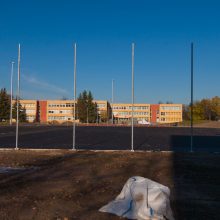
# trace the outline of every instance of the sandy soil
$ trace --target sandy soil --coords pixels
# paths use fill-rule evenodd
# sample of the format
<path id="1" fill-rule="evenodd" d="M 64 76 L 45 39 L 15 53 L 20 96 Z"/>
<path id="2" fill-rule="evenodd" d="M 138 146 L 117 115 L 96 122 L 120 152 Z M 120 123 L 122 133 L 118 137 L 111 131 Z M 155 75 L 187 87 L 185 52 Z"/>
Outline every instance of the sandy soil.
<path id="1" fill-rule="evenodd" d="M 127 179 L 132 176 L 141 176 L 149 178 L 167 186 L 171 188 L 171 205 L 176 219 L 198 220 L 207 219 L 220 219 L 220 191 L 219 187 L 220 183 L 220 154 L 200 154 L 149 152 L 100 152 L 78 151 L 76 152 L 64 150 L 60 151 L 30 151 L 18 150 L 20 151 L 8 150 L 6 151 L 0 150 L 0 167 L 7 167 L 28 168 L 6 173 L 0 173 L 0 219 L 20 220 L 31 219 L 37 219 L 42 220 L 46 219 L 67 220 L 73 219 L 92 220 L 123 219 L 110 214 L 98 212 L 98 209 L 113 199 L 118 195 Z"/>

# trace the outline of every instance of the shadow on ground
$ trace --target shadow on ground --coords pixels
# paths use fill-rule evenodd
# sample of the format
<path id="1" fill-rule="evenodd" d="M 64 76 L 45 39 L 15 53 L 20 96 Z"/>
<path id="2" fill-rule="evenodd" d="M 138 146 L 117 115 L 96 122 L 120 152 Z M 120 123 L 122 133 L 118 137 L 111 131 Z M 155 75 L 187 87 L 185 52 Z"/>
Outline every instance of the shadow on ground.
<path id="1" fill-rule="evenodd" d="M 173 194 L 172 205 L 174 208 L 175 218 L 178 219 L 202 220 L 213 219 L 220 219 L 220 191 L 219 187 L 220 183 L 220 177 L 218 173 L 220 172 L 220 167 L 219 154 L 205 153 L 173 153 L 173 180 L 174 184 L 173 189 Z"/>
<path id="2" fill-rule="evenodd" d="M 220 136 L 213 136 L 195 135 L 197 136 L 193 136 L 192 141 L 193 139 L 193 145 L 192 151 L 195 152 L 219 152 L 220 154 Z M 171 150 L 172 150 L 176 152 L 190 152 L 191 150 L 191 136 L 189 135 L 172 135 L 171 138 Z"/>

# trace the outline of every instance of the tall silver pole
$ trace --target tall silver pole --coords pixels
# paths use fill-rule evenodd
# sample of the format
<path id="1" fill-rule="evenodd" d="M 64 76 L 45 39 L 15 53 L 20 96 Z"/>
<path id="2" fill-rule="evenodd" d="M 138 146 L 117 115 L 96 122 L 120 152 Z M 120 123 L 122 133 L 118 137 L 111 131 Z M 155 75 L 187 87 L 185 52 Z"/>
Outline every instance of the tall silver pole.
<path id="1" fill-rule="evenodd" d="M 88 117 L 89 117 L 88 110 L 88 105 L 87 107 L 87 126 L 89 122 L 89 118 Z"/>
<path id="2" fill-rule="evenodd" d="M 193 63 L 194 62 L 193 57 L 194 59 L 193 55 L 194 57 L 193 50 L 193 43 L 191 43 L 191 118 L 190 116 L 191 120 L 191 141 L 190 145 L 191 147 L 190 151 L 193 152 L 193 72 L 194 68 Z"/>
<path id="3" fill-rule="evenodd" d="M 107 107 L 107 124 L 108 126 L 109 116 L 109 109 Z"/>
<path id="4" fill-rule="evenodd" d="M 75 124 L 76 116 L 75 118 L 76 114 L 76 42 L 74 45 L 74 109 L 73 124 L 73 148 L 71 149 L 76 150 L 75 138 L 76 122 Z"/>
<path id="5" fill-rule="evenodd" d="M 114 116 L 113 112 L 114 98 L 114 78 L 112 81 L 112 124 L 114 124 Z"/>
<path id="6" fill-rule="evenodd" d="M 10 125 L 12 125 L 12 108 L 13 102 L 12 104 L 13 98 L 13 77 L 14 67 L 14 63 L 12 60 L 11 65 L 11 94 L 10 109 Z"/>
<path id="7" fill-rule="evenodd" d="M 99 122 L 98 112 L 97 110 L 96 122 L 97 125 Z"/>
<path id="8" fill-rule="evenodd" d="M 17 112 L 16 127 L 16 145 L 15 150 L 18 150 L 18 132 L 19 116 L 19 100 L 20 96 L 19 98 L 20 94 L 20 43 L 18 46 L 18 78 L 17 93 Z"/>
<path id="9" fill-rule="evenodd" d="M 134 113 L 134 43 L 132 43 L 132 113 L 131 128 L 131 150 L 133 153 L 134 149 L 134 144 L 133 140 L 134 136 L 134 117 L 133 119 Z"/>

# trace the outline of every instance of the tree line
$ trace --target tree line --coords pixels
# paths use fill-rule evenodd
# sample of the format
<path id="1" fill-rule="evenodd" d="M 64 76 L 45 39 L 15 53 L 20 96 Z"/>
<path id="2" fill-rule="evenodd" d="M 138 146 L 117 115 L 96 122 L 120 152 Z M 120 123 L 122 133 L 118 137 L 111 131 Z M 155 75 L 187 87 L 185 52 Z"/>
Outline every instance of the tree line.
<path id="1" fill-rule="evenodd" d="M 8 94 L 5 88 L 2 88 L 0 91 L 0 122 L 8 122 L 10 119 L 10 114 L 11 102 L 11 98 L 10 94 Z M 21 106 L 20 101 L 18 105 L 19 115 L 19 121 L 21 122 L 25 122 L 27 121 L 26 117 L 26 109 Z M 12 118 L 15 119 L 16 119 L 17 115 L 17 102 L 16 100 L 13 104 L 12 109 Z"/>
<path id="2" fill-rule="evenodd" d="M 193 104 L 193 118 L 195 121 L 204 120 L 210 120 L 215 121 L 220 120 L 220 97 L 216 96 L 215 97 L 208 99 L 203 99 L 199 101 L 195 101 Z M 183 120 L 190 120 L 191 108 L 191 104 L 187 105 L 184 105 L 183 108 Z"/>

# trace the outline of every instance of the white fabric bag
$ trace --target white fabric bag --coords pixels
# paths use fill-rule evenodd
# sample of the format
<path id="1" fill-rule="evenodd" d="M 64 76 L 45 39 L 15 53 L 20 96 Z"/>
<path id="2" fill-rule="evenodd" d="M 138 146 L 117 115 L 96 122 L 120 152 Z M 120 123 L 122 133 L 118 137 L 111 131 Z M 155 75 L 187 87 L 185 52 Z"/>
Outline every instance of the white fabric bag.
<path id="1" fill-rule="evenodd" d="M 129 219 L 146 220 L 163 220 L 167 219 L 170 220 L 174 220 L 169 200 L 170 192 L 169 188 L 165 186 L 146 178 L 135 176 L 128 179 L 121 192 L 115 199 L 106 205 L 102 207 L 99 211 L 112 213 Z"/>

